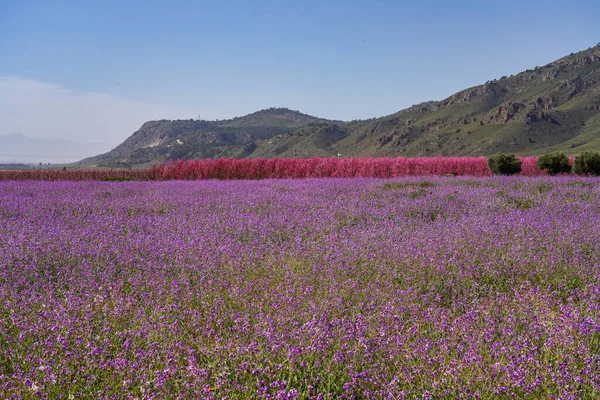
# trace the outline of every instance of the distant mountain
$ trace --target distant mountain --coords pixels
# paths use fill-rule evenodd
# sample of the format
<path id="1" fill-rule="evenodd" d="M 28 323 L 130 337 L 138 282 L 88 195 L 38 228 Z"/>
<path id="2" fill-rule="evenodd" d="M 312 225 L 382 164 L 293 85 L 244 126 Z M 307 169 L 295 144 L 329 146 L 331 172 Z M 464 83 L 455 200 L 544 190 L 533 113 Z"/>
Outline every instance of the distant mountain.
<path id="1" fill-rule="evenodd" d="M 586 150 L 600 150 L 600 45 L 587 50 L 572 54 L 544 66 L 531 69 L 516 75 L 492 80 L 478 86 L 461 91 L 444 100 L 422 103 L 388 116 L 364 121 L 341 122 L 321 119 L 284 108 L 273 108 L 230 120 L 218 121 L 154 121 L 146 123 L 126 141 L 111 152 L 84 160 L 83 164 L 102 166 L 119 165 L 142 165 L 165 160 L 226 157 L 287 157 L 332 156 L 340 153 L 344 156 L 452 156 L 487 155 L 499 152 L 509 152 L 525 155 L 537 154 L 557 150 L 573 154 Z"/>
<path id="2" fill-rule="evenodd" d="M 81 164 L 104 166 L 124 166 L 145 164 L 157 161 L 198 158 L 235 157 L 250 157 L 255 153 L 259 144 L 266 146 L 268 141 L 291 132 L 300 132 L 314 126 L 329 126 L 337 122 L 318 118 L 283 108 L 272 108 L 241 117 L 220 121 L 184 120 L 164 120 L 147 122 L 135 133 L 109 153 L 83 160 Z"/>
<path id="3" fill-rule="evenodd" d="M 0 135 L 0 162 L 8 162 L 15 161 L 21 163 L 70 163 L 100 152 L 108 151 L 111 147 L 107 144 L 95 143 L 81 143 L 73 141 L 57 139 L 52 139 L 30 138 L 20 134 L 12 134 L 8 135 Z"/>

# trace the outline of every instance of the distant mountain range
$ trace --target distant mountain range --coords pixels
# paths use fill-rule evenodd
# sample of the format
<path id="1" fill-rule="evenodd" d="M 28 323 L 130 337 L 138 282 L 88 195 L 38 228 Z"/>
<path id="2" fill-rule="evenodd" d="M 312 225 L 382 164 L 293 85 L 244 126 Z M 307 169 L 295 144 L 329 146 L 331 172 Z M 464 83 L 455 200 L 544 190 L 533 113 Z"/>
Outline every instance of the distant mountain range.
<path id="1" fill-rule="evenodd" d="M 110 150 L 110 146 L 106 144 L 96 143 L 80 143 L 74 141 L 55 139 L 30 138 L 20 134 L 11 134 L 9 135 L 0 135 L 0 163 L 8 163 L 14 161 L 20 163 L 70 163 L 92 155 Z"/>
<path id="2" fill-rule="evenodd" d="M 574 154 L 587 150 L 600 150 L 600 45 L 562 58 L 544 66 L 525 71 L 513 76 L 506 76 L 457 93 L 444 100 L 422 103 L 388 116 L 367 120 L 346 122 L 326 120 L 283 108 L 272 108 L 229 120 L 217 121 L 183 120 L 164 120 L 147 122 L 127 140 L 110 152 L 83 160 L 82 165 L 107 166 L 133 166 L 168 160 L 227 157 L 276 157 L 343 156 L 458 156 L 487 155 L 499 152 L 509 152 L 524 155 L 534 155 L 556 150 Z"/>

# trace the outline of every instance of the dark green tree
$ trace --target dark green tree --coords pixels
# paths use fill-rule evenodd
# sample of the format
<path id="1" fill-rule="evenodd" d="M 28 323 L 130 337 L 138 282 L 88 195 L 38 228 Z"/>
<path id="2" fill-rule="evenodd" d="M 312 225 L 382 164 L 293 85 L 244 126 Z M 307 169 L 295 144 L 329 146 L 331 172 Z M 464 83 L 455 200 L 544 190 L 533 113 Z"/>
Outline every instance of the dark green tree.
<path id="1" fill-rule="evenodd" d="M 488 157 L 488 165 L 490 169 L 494 174 L 499 175 L 511 175 L 516 174 L 521 172 L 522 168 L 522 161 L 513 154 L 498 154 Z"/>
<path id="2" fill-rule="evenodd" d="M 573 167 L 573 172 L 577 174 L 584 175 L 600 175 L 600 153 L 596 152 L 583 152 L 576 158 Z"/>
<path id="3" fill-rule="evenodd" d="M 546 154 L 538 158 L 537 163 L 537 167 L 542 170 L 546 170 L 549 175 L 555 175 L 563 173 L 570 173 L 573 167 L 570 165 L 568 157 L 562 152 L 555 152 L 553 153 Z"/>

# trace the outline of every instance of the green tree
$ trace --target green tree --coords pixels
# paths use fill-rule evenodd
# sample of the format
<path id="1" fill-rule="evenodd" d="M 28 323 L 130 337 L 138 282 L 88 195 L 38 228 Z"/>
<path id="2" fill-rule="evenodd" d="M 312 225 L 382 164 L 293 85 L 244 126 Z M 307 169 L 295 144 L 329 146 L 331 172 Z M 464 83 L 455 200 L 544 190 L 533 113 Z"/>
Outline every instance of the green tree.
<path id="1" fill-rule="evenodd" d="M 538 158 L 537 163 L 537 167 L 542 170 L 546 170 L 549 175 L 555 175 L 563 173 L 570 173 L 572 169 L 568 158 L 564 153 L 560 152 L 555 152 L 553 153 L 546 154 Z"/>
<path id="2" fill-rule="evenodd" d="M 596 152 L 583 152 L 576 158 L 573 167 L 573 172 L 577 174 L 586 175 L 600 175 L 600 153 Z"/>
<path id="3" fill-rule="evenodd" d="M 522 171 L 522 161 L 513 154 L 497 154 L 492 156 L 488 157 L 488 165 L 490 169 L 494 174 L 499 175 L 511 175 L 519 173 Z"/>

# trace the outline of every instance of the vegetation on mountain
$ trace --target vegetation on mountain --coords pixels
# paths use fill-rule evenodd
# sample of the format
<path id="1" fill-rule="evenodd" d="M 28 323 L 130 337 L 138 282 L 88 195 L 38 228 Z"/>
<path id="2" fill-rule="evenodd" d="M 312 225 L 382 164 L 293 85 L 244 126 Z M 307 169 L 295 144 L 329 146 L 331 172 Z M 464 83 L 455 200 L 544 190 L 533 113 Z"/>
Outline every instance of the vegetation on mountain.
<path id="1" fill-rule="evenodd" d="M 110 152 L 81 161 L 82 165 L 121 167 L 149 165 L 154 162 L 182 159 L 217 158 L 253 158 L 334 156 L 351 157 L 477 156 L 507 153 L 534 155 L 557 151 L 572 155 L 600 149 L 600 45 L 513 76 L 491 80 L 482 85 L 460 91 L 444 100 L 425 102 L 387 116 L 368 120 L 347 122 L 326 120 L 284 108 L 272 108 L 234 119 L 217 121 L 183 120 L 172 121 L 164 120 L 147 122 L 127 140 Z"/>

